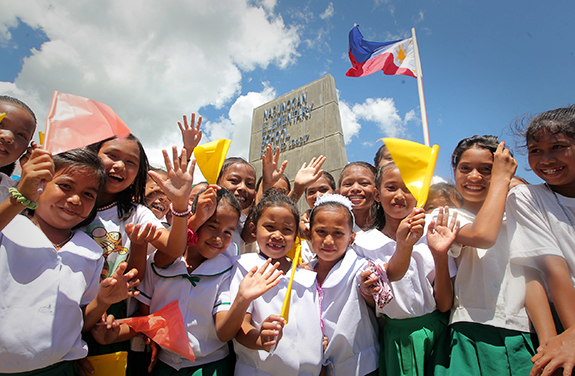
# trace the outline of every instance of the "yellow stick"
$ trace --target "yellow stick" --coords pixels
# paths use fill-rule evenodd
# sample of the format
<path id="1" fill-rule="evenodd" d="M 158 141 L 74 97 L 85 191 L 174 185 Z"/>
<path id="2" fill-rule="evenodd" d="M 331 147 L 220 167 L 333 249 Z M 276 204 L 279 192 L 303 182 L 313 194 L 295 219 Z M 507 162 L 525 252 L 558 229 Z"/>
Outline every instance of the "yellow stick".
<path id="1" fill-rule="evenodd" d="M 285 319 L 285 324 L 288 324 L 289 311 L 291 299 L 291 291 L 296 269 L 300 258 L 301 248 L 301 242 L 298 236 L 294 244 L 295 250 L 295 255 L 293 258 L 291 276 L 288 285 L 281 312 L 281 316 Z"/>
<path id="2" fill-rule="evenodd" d="M 433 177 L 435 167 L 438 155 L 439 147 L 437 144 L 432 147 L 430 158 L 427 169 L 419 195 L 417 205 L 418 208 L 423 208 L 427 200 L 432 177 Z"/>

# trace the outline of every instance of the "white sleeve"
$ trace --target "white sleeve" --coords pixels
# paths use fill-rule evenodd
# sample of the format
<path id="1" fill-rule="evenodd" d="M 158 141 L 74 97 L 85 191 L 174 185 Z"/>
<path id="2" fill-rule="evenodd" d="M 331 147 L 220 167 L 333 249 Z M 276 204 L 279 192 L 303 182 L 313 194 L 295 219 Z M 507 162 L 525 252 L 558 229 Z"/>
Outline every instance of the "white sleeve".
<path id="1" fill-rule="evenodd" d="M 560 245 L 549 223 L 541 209 L 536 204 L 529 189 L 513 189 L 510 193 L 506 202 L 506 206 L 508 233 L 510 234 L 510 252 L 511 262 L 522 265 L 532 267 L 538 269 L 535 260 L 536 256 L 552 255 L 564 258 Z"/>
<path id="2" fill-rule="evenodd" d="M 229 271 L 221 282 L 216 299 L 214 305 L 212 314 L 214 315 L 218 312 L 227 311 L 229 310 L 232 302 L 230 298 L 230 289 L 231 275 Z"/>
<path id="3" fill-rule="evenodd" d="M 140 291 L 140 294 L 136 296 L 136 299 L 142 303 L 149 306 L 154 292 L 154 279 L 157 278 L 152 268 L 152 263 L 154 259 L 155 253 L 148 257 L 146 265 L 146 270 L 144 280 L 138 285 L 137 290 Z"/>

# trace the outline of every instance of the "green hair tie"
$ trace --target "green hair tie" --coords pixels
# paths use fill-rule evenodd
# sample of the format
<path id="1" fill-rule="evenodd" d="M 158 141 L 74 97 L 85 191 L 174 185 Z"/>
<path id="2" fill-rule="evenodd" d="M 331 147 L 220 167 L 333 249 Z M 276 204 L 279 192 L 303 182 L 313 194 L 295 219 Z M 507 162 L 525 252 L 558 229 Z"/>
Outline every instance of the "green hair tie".
<path id="1" fill-rule="evenodd" d="M 27 199 L 19 192 L 17 188 L 11 187 L 9 189 L 8 187 L 8 192 L 20 203 L 29 209 L 34 210 L 38 207 L 38 203 Z"/>

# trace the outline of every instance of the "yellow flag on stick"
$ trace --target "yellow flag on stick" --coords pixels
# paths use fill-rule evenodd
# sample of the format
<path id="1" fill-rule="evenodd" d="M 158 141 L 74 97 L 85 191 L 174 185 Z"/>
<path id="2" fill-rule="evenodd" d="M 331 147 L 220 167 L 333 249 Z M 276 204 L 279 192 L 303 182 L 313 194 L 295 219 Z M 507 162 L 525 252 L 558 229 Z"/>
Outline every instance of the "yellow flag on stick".
<path id="1" fill-rule="evenodd" d="M 437 159 L 437 155 L 439 150 L 439 146 L 435 145 L 431 147 L 414 142 L 400 139 L 390 138 L 383 138 L 382 141 L 384 142 L 400 172 L 402 178 L 405 184 L 417 201 L 417 207 L 422 208 L 426 202 Z"/>
<path id="2" fill-rule="evenodd" d="M 216 184 L 219 175 L 232 140 L 220 139 L 205 144 L 197 146 L 194 150 L 197 165 L 208 183 L 209 184 Z"/>
<path id="3" fill-rule="evenodd" d="M 291 275 L 288 285 L 281 312 L 281 316 L 285 319 L 285 323 L 287 324 L 289 315 L 289 310 L 291 299 L 291 292 L 296 269 L 299 262 L 301 262 L 301 240 L 299 236 L 298 236 L 292 247 L 286 256 L 289 257 L 293 260 L 292 264 L 292 268 Z"/>
<path id="4" fill-rule="evenodd" d="M 0 123 L 6 115 L 6 113 L 0 113 Z"/>

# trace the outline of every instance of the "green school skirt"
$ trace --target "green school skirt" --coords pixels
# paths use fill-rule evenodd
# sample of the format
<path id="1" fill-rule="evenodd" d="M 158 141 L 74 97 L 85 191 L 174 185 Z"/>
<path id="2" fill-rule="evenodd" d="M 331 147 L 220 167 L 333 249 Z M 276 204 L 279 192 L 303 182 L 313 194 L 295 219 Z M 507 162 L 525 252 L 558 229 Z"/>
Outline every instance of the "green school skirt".
<path id="1" fill-rule="evenodd" d="M 21 376 L 76 376 L 80 375 L 73 361 L 63 361 L 47 367 L 40 369 L 26 372 L 18 373 L 0 373 L 0 375 Z"/>
<path id="2" fill-rule="evenodd" d="M 193 367 L 189 367 L 176 370 L 168 365 L 158 360 L 158 362 L 150 374 L 154 376 L 224 376 L 233 375 L 233 366 L 229 356 L 221 360 L 201 365 Z"/>
<path id="3" fill-rule="evenodd" d="M 444 313 L 437 310 L 433 312 L 419 317 L 400 319 L 392 319 L 386 316 L 386 321 L 381 333 L 380 342 L 381 343 L 379 373 L 382 376 L 397 376 L 406 375 L 423 376 L 425 371 L 426 364 L 434 349 L 435 342 L 440 334 L 446 330 L 449 318 L 449 312 Z"/>
<path id="4" fill-rule="evenodd" d="M 535 334 L 527 333 L 470 322 L 458 322 L 451 325 L 446 340 L 438 350 L 433 371 L 433 375 L 444 376 L 451 375 L 482 376 L 498 375 L 527 376 L 532 368 L 531 358 L 535 353 L 534 340 Z"/>

